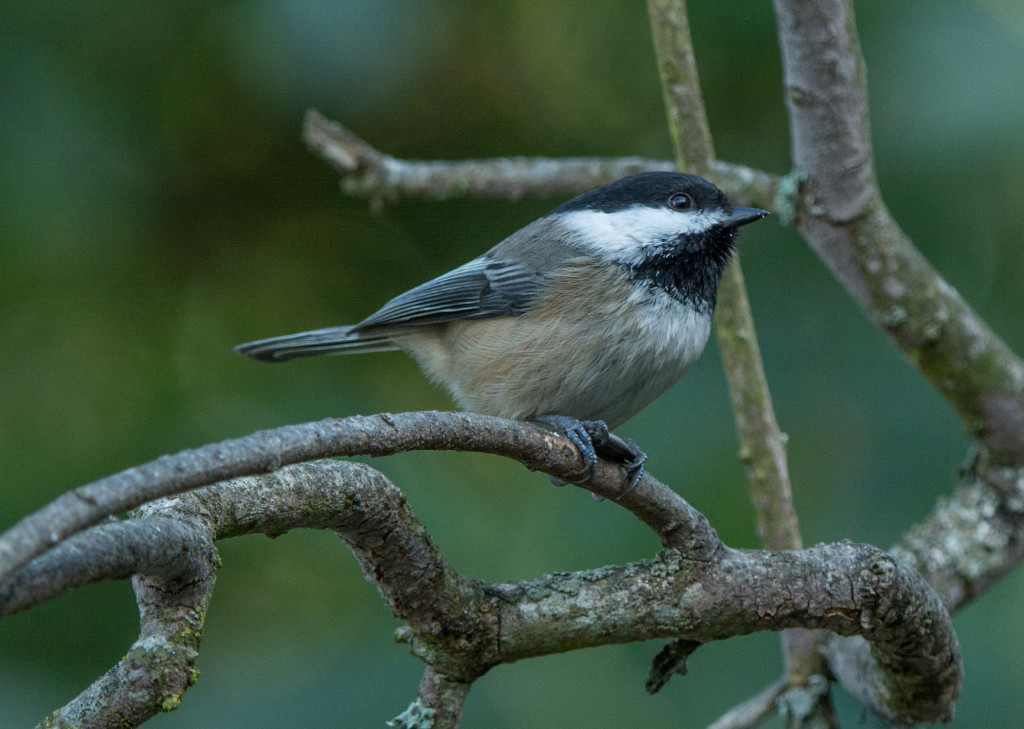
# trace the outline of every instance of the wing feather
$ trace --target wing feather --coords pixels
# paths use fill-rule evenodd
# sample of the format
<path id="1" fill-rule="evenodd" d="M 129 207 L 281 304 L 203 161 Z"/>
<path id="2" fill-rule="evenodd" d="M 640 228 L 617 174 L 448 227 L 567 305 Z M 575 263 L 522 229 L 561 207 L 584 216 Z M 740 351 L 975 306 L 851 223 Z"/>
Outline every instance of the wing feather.
<path id="1" fill-rule="evenodd" d="M 393 298 L 379 310 L 354 326 L 353 331 L 430 324 L 459 319 L 467 320 L 524 313 L 538 293 L 543 276 L 519 263 L 505 261 L 489 255 L 484 255 Z"/>

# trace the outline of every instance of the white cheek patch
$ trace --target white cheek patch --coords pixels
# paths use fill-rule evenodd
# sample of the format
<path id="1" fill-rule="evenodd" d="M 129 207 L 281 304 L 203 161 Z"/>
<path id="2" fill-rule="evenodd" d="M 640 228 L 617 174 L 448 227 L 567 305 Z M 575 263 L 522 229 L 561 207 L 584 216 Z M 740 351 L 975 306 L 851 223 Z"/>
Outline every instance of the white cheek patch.
<path id="1" fill-rule="evenodd" d="M 581 210 L 563 214 L 562 221 L 566 228 L 574 233 L 573 242 L 594 254 L 606 256 L 623 263 L 636 263 L 648 253 L 678 236 L 705 232 L 719 223 L 725 217 L 723 211 L 677 211 L 666 208 L 654 208 L 638 205 L 609 213 L 592 210 Z"/>

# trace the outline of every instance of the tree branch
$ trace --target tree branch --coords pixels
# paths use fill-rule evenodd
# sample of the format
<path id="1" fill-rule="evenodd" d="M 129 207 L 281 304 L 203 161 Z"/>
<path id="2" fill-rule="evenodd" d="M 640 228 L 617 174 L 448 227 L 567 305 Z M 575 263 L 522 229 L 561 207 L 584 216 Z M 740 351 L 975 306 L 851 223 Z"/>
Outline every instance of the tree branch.
<path id="1" fill-rule="evenodd" d="M 799 549 L 802 545 L 792 501 L 784 444 L 785 439 L 776 422 L 741 269 L 737 262 L 727 268 L 716 313 L 716 332 L 723 355 L 741 446 L 741 457 L 746 465 L 758 519 L 758 533 L 767 549 Z M 712 138 L 707 121 L 684 0 L 649 0 L 649 10 L 672 136 L 680 167 L 715 179 L 716 171 Z"/>
<path id="2" fill-rule="evenodd" d="M 380 475 L 356 464 L 325 462 L 290 467 L 272 475 L 237 480 L 185 497 L 202 501 L 222 537 L 271 529 L 275 534 L 296 526 L 330 527 L 343 537 L 392 610 L 411 626 L 407 638 L 415 652 L 448 681 L 466 685 L 496 664 L 587 646 L 676 635 L 700 643 L 757 630 L 798 626 L 830 629 L 844 635 L 863 632 L 873 643 L 864 660 L 867 672 L 884 676 L 865 698 L 875 702 L 894 700 L 880 688 L 899 687 L 898 709 L 876 702 L 877 709 L 890 718 L 936 721 L 949 713 L 959 685 L 959 657 L 955 635 L 939 599 L 916 573 L 872 547 L 851 544 L 827 545 L 799 552 L 751 552 L 726 549 L 716 538 L 697 551 L 669 549 L 657 559 L 572 574 L 550 575 L 526 582 L 490 584 L 464 578 L 449 567 L 406 505 L 402 494 Z M 147 515 L 166 515 L 159 503 L 146 508 Z"/>
<path id="3" fill-rule="evenodd" d="M 454 197 L 516 199 L 524 197 L 549 197 L 574 195 L 637 172 L 675 170 L 677 165 L 669 160 L 654 160 L 635 157 L 607 158 L 571 158 L 513 157 L 450 161 L 430 161 L 397 159 L 379 151 L 338 123 L 311 109 L 306 114 L 303 135 L 308 146 L 334 166 L 342 175 L 340 185 L 344 194 L 381 201 L 402 198 L 448 199 Z M 716 161 L 715 172 L 720 185 L 735 200 L 764 207 L 775 206 L 780 195 L 780 177 L 747 167 Z"/>
<path id="4" fill-rule="evenodd" d="M 745 465 L 757 518 L 757 530 L 763 546 L 769 549 L 800 549 L 802 545 L 789 479 L 784 437 L 776 421 L 739 259 L 734 260 L 723 274 L 715 317 L 715 326 L 729 388 L 740 445 L 741 458 Z M 649 0 L 648 6 L 672 138 L 679 167 L 718 181 L 712 137 L 707 119 L 691 37 L 685 0 Z M 823 662 L 814 636 L 802 631 L 784 633 L 782 639 L 787 672 L 795 685 L 823 672 Z M 828 714 L 828 695 L 820 696 L 823 714 Z"/>
<path id="5" fill-rule="evenodd" d="M 96 525 L 92 529 L 75 534 L 26 565 L 0 584 L 0 618 L 16 613 L 90 583 L 111 579 L 126 579 L 138 573 L 168 583 L 189 579 L 215 561 L 208 535 L 178 520 L 157 518 L 120 521 Z"/>
<path id="6" fill-rule="evenodd" d="M 917 251 L 887 211 L 876 182 L 871 149 L 864 64 L 856 32 L 852 3 L 848 0 L 774 0 L 781 44 L 795 167 L 807 173 L 797 225 L 811 246 L 867 314 L 958 410 L 968 430 L 982 441 L 1000 463 L 1014 465 L 1024 464 L 1024 364 Z"/>
<path id="7" fill-rule="evenodd" d="M 27 562 L 70 535 L 109 516 L 150 501 L 230 478 L 272 471 L 284 465 L 325 457 L 361 455 L 382 456 L 410 450 L 456 450 L 491 453 L 516 459 L 532 470 L 539 470 L 570 482 L 578 479 L 583 462 L 568 440 L 533 425 L 470 413 L 413 412 L 327 420 L 258 432 L 244 437 L 188 450 L 128 469 L 67 492 L 42 509 L 26 517 L 0 535 L 0 584 Z M 593 478 L 583 487 L 603 497 L 617 499 L 660 535 L 666 545 L 678 545 L 700 535 L 714 533 L 703 516 L 670 489 L 647 476 L 631 493 L 623 496 L 623 471 L 621 466 L 602 461 Z"/>
<path id="8" fill-rule="evenodd" d="M 548 576 L 528 583 L 494 587 L 501 598 L 501 653 L 506 660 L 579 647 L 670 635 L 702 643 L 756 630 L 800 627 L 828 629 L 843 635 L 862 633 L 872 644 L 869 660 L 859 669 L 878 680 L 864 702 L 892 720 L 933 722 L 949 718 L 960 685 L 959 649 L 950 623 L 942 619 L 942 603 L 916 572 L 874 548 L 846 543 L 818 546 L 797 552 L 723 550 L 710 562 L 694 560 L 675 550 L 665 550 L 658 559 L 577 574 Z M 595 607 L 580 613 L 577 604 Z M 666 612 L 666 600 L 677 609 Z"/>
<path id="9" fill-rule="evenodd" d="M 648 0 L 648 10 L 669 125 L 669 131 L 679 168 L 711 179 L 715 178 L 716 167 L 712 137 L 705 110 L 696 61 L 693 51 L 685 0 Z"/>
<path id="10" fill-rule="evenodd" d="M 137 529 L 159 525 L 163 533 L 153 541 L 173 549 L 162 557 L 137 552 L 139 569 L 152 568 L 153 573 L 164 573 L 163 578 L 136 576 L 133 580 L 140 612 L 140 635 L 122 659 L 104 675 L 64 707 L 46 717 L 39 726 L 54 729 L 72 726 L 81 729 L 110 729 L 137 726 L 158 713 L 177 708 L 186 689 L 198 678 L 197 661 L 205 616 L 213 586 L 218 561 L 209 530 L 181 523 L 171 526 L 171 519 L 140 519 L 138 526 L 121 530 L 129 543 L 148 551 Z M 103 526 L 93 529 L 101 534 L 96 538 L 89 532 L 78 536 L 81 544 L 109 557 L 110 533 Z M 96 571 L 80 562 L 79 569 L 90 573 L 91 578 L 100 578 Z M 189 554 L 179 559 L 175 547 L 198 557 Z M 180 544 L 172 543 L 180 537 Z"/>
<path id="11" fill-rule="evenodd" d="M 1024 469 L 976 464 L 966 470 L 962 483 L 949 498 L 942 499 L 924 522 L 911 528 L 891 552 L 918 570 L 941 596 L 949 611 L 954 611 L 985 591 L 1019 564 L 1024 555 Z"/>
<path id="12" fill-rule="evenodd" d="M 926 522 L 908 532 L 896 553 L 923 572 L 952 610 L 997 580 L 1023 558 L 1024 523 L 1020 498 L 1024 457 L 1024 365 L 920 254 L 891 217 L 878 189 L 872 158 L 864 63 L 856 32 L 852 3 L 847 0 L 775 0 L 784 70 L 795 166 L 807 173 L 798 225 L 808 242 L 867 314 L 958 410 L 968 430 L 980 439 L 996 464 L 978 468 L 973 482 L 961 487 L 951 500 L 940 503 Z M 829 661 L 838 675 L 856 666 L 861 648 L 854 641 L 836 641 Z M 866 689 L 853 686 L 855 695 Z"/>
<path id="13" fill-rule="evenodd" d="M 731 709 L 710 725 L 706 729 L 749 729 L 759 724 L 776 710 L 776 702 L 788 686 L 788 680 L 780 679 L 756 695 Z"/>
<path id="14" fill-rule="evenodd" d="M 523 582 L 495 584 L 464 578 L 447 565 L 397 489 L 380 474 L 361 464 L 324 461 L 290 466 L 271 474 L 237 479 L 144 506 L 134 516 L 148 525 L 182 519 L 188 528 L 181 534 L 208 534 L 211 539 L 258 532 L 275 535 L 296 527 L 330 528 L 341 535 L 393 611 L 409 625 L 405 639 L 431 669 L 420 697 L 453 723 L 470 682 L 497 664 L 583 647 L 671 636 L 701 643 L 756 631 L 801 626 L 867 636 L 872 648 L 862 659 L 885 678 L 878 686 L 899 688 L 899 708 L 878 705 L 885 715 L 905 720 L 931 721 L 947 716 L 959 682 L 958 646 L 943 604 L 916 573 L 869 545 L 824 545 L 794 553 L 729 550 L 712 531 L 695 533 L 704 541 L 700 548 L 682 538 L 655 559 L 569 574 L 561 573 Z M 100 700 L 113 708 L 101 715 L 134 722 L 148 713 L 174 705 L 194 676 L 194 661 L 214 567 L 206 561 L 205 573 L 176 578 L 175 584 L 135 579 L 142 616 L 141 636 L 126 658 L 53 720 L 77 716 Z M 103 538 L 89 539 L 93 530 L 103 536 L 113 525 L 103 524 L 78 536 L 81 544 L 95 544 L 99 555 L 108 551 Z M 351 424 L 374 437 L 372 419 L 362 417 Z M 867 698 L 876 702 L 893 698 L 877 690 Z M 85 724 L 103 727 L 99 712 Z M 408 440 L 397 424 L 398 437 L 389 447 Z M 656 491 L 646 482 L 634 491 Z M 279 438 L 278 447 L 288 449 L 288 439 Z"/>
<path id="15" fill-rule="evenodd" d="M 418 694 L 418 702 L 433 708 L 434 712 L 432 729 L 455 729 L 460 721 L 464 702 L 470 687 L 469 683 L 452 680 L 440 673 L 433 666 L 427 665 L 420 684 Z M 409 725 L 409 729 L 418 729 L 421 724 Z"/>

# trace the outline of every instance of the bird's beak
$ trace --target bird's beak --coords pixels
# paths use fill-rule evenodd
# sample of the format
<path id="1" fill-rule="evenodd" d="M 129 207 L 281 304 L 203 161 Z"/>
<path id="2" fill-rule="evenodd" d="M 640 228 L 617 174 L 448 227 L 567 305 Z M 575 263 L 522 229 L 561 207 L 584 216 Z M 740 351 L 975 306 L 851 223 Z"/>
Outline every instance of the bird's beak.
<path id="1" fill-rule="evenodd" d="M 719 223 L 719 227 L 730 228 L 735 228 L 761 219 L 770 214 L 767 210 L 747 207 L 735 207 L 731 215 L 727 217 Z"/>

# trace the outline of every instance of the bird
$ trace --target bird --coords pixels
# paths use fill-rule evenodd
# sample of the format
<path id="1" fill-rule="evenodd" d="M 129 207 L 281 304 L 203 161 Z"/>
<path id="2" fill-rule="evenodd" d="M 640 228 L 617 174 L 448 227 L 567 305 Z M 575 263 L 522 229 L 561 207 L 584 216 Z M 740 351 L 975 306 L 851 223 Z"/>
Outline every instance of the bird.
<path id="1" fill-rule="evenodd" d="M 360 322 L 251 341 L 234 347 L 236 353 L 264 362 L 278 362 L 306 356 L 402 350 L 412 356 L 429 379 L 445 387 L 462 410 L 543 424 L 563 433 L 579 449 L 584 465 L 578 483 L 585 483 L 595 472 L 599 454 L 622 463 L 630 492 L 641 479 L 647 455 L 632 441 L 610 432 L 643 409 L 678 380 L 702 352 L 709 338 L 720 276 L 735 250 L 738 228 L 768 216 L 768 210 L 734 206 L 716 184 L 693 174 L 663 171 L 633 174 L 573 198 L 513 233 L 477 258 L 394 297 Z"/>

